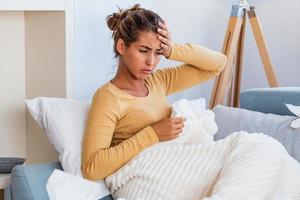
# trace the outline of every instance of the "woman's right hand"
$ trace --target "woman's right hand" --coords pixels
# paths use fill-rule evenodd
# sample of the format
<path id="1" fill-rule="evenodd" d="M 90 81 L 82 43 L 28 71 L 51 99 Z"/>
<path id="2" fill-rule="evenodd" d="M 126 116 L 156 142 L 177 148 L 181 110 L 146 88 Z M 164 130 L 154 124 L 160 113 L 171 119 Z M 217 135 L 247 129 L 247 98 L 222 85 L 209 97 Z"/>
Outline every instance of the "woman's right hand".
<path id="1" fill-rule="evenodd" d="M 172 118 L 169 118 L 163 119 L 151 125 L 159 139 L 159 141 L 165 141 L 173 139 L 179 137 L 177 136 L 181 133 L 184 126 L 184 118 L 180 117 L 176 117 Z"/>

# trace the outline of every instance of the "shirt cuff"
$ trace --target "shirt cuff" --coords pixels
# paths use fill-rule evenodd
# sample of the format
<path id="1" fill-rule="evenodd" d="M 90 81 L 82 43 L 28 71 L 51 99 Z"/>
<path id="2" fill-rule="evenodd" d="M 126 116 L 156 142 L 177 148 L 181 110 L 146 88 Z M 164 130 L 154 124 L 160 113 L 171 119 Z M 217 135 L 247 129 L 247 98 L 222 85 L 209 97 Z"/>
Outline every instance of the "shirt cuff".
<path id="1" fill-rule="evenodd" d="M 144 145 L 149 146 L 159 142 L 159 139 L 154 130 L 151 126 L 148 126 L 146 127 L 141 131 L 143 136 L 143 142 L 145 143 L 149 143 Z"/>

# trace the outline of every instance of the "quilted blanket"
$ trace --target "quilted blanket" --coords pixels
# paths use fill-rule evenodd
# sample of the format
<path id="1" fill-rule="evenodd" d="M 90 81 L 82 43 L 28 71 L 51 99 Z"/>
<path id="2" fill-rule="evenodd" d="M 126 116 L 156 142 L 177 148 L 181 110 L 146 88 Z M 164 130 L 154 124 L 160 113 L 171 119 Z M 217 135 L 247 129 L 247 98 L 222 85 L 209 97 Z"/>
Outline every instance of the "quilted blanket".
<path id="1" fill-rule="evenodd" d="M 149 148 L 140 153 L 124 166 L 105 180 L 108 187 L 110 188 L 112 195 L 115 199 L 122 198 L 130 200 L 142 199 L 169 200 L 199 199 L 210 200 L 261 200 L 265 199 L 276 200 L 291 200 L 300 199 L 300 165 L 297 161 L 290 157 L 283 146 L 276 140 L 268 136 L 258 133 L 253 133 L 239 132 L 233 133 L 223 140 L 214 141 L 213 136 L 217 130 L 213 113 L 205 109 L 193 109 L 190 101 L 182 100 L 173 106 L 173 116 L 182 116 L 186 117 L 185 126 L 181 136 L 175 140 L 160 143 Z"/>

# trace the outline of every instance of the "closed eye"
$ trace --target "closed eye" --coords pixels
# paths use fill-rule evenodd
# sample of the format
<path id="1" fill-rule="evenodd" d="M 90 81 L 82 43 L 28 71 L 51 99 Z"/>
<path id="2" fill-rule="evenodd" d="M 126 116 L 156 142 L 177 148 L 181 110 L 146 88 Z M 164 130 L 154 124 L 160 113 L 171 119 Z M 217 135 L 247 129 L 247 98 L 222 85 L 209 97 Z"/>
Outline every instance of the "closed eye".
<path id="1" fill-rule="evenodd" d="M 148 50 L 144 50 L 140 49 L 139 52 L 144 53 L 148 53 L 149 51 Z M 161 51 L 157 52 L 154 52 L 158 55 L 162 55 L 164 53 Z"/>

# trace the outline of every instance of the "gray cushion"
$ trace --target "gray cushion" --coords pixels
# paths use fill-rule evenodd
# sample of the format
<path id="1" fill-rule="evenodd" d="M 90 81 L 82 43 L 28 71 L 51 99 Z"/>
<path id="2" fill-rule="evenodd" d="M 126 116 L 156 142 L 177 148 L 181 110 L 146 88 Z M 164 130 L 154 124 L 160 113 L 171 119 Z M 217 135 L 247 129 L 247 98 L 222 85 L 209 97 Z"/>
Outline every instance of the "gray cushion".
<path id="1" fill-rule="evenodd" d="M 219 105 L 212 110 L 215 114 L 216 120 L 218 127 L 218 131 L 215 136 L 215 140 L 223 139 L 231 133 L 237 131 L 246 131 L 250 133 L 253 132 L 261 132 L 274 138 L 281 142 L 286 149 L 289 154 L 293 157 L 300 162 L 300 128 L 296 129 L 291 128 L 290 123 L 297 117 L 291 116 L 287 116 L 272 114 L 267 114 L 255 111 L 251 111 L 246 109 L 227 107 Z"/>

